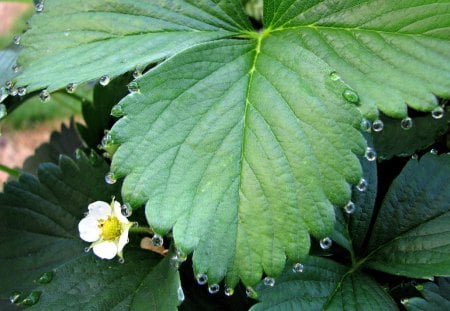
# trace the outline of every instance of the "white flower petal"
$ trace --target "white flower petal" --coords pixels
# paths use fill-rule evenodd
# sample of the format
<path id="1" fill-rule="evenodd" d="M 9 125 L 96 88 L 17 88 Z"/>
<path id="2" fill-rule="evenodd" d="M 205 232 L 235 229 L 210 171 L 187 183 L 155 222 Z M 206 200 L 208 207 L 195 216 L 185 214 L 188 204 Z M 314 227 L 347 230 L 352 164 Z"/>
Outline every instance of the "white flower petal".
<path id="1" fill-rule="evenodd" d="M 122 233 L 120 237 L 117 246 L 119 255 L 120 254 L 121 254 L 123 249 L 128 242 L 128 237 L 129 227 L 127 227 Z"/>
<path id="2" fill-rule="evenodd" d="M 81 239 L 82 239 L 87 242 L 93 242 L 97 241 L 100 237 L 101 230 L 98 227 L 98 222 L 96 218 L 90 216 L 86 216 L 88 217 L 83 218 L 78 225 L 78 229 L 80 234 Z"/>
<path id="3" fill-rule="evenodd" d="M 116 201 L 114 203 L 114 214 L 122 224 L 128 224 L 129 222 L 129 221 L 126 217 L 122 215 L 121 208 L 121 204 Z"/>
<path id="4" fill-rule="evenodd" d="M 114 258 L 117 254 L 118 249 L 116 243 L 109 241 L 105 241 L 94 245 L 93 250 L 94 254 L 103 259 L 110 259 Z"/>
<path id="5" fill-rule="evenodd" d="M 105 202 L 101 201 L 97 201 L 92 203 L 88 205 L 89 212 L 89 216 L 91 216 L 97 219 L 107 219 L 107 217 L 111 215 L 111 208 L 109 204 Z"/>

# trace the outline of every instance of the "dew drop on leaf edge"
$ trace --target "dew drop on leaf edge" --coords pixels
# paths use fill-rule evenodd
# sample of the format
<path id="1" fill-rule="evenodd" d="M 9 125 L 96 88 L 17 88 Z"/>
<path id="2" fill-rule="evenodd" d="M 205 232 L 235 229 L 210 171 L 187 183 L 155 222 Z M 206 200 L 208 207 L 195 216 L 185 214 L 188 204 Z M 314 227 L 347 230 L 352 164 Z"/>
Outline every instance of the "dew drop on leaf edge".
<path id="1" fill-rule="evenodd" d="M 372 125 L 371 121 L 365 118 L 361 121 L 360 127 L 361 131 L 366 132 L 371 132 Z"/>
<path id="2" fill-rule="evenodd" d="M 100 85 L 105 86 L 107 86 L 108 85 L 110 81 L 110 77 L 107 75 L 103 75 L 99 80 Z"/>
<path id="3" fill-rule="evenodd" d="M 27 92 L 27 91 L 26 87 L 19 87 L 17 90 L 17 95 L 21 96 L 25 96 Z"/>
<path id="4" fill-rule="evenodd" d="M 36 2 L 35 5 L 35 10 L 37 13 L 41 13 L 43 11 L 44 7 L 44 1 L 42 0 L 40 0 Z"/>
<path id="5" fill-rule="evenodd" d="M 177 293 L 177 297 L 180 302 L 183 302 L 185 299 L 185 295 L 183 290 L 181 286 L 179 288 L 178 286 Z"/>
<path id="6" fill-rule="evenodd" d="M 9 299 L 10 303 L 13 303 L 14 304 L 18 302 L 21 297 L 22 293 L 18 291 L 14 291 L 10 294 Z"/>
<path id="7" fill-rule="evenodd" d="M 405 130 L 407 130 L 411 129 L 413 125 L 413 120 L 411 119 L 413 118 L 407 117 L 403 119 L 402 119 L 400 123 L 401 124 L 401 128 Z"/>
<path id="8" fill-rule="evenodd" d="M 265 277 L 263 281 L 264 285 L 269 287 L 273 287 L 275 284 L 275 279 L 270 277 Z"/>
<path id="9" fill-rule="evenodd" d="M 340 79 L 340 77 L 337 72 L 334 71 L 329 74 L 329 78 L 333 81 L 336 81 Z"/>
<path id="10" fill-rule="evenodd" d="M 367 190 L 368 183 L 367 182 L 363 177 L 359 182 L 357 186 L 356 187 L 358 191 L 363 192 Z"/>
<path id="11" fill-rule="evenodd" d="M 431 113 L 432 117 L 435 119 L 441 119 L 444 115 L 444 109 L 440 106 L 436 107 Z"/>
<path id="12" fill-rule="evenodd" d="M 20 35 L 15 35 L 13 39 L 13 43 L 16 45 L 20 45 L 21 37 Z"/>
<path id="13" fill-rule="evenodd" d="M 247 287 L 246 289 L 246 293 L 247 297 L 254 299 L 256 299 L 258 296 L 257 292 L 251 287 Z"/>
<path id="14" fill-rule="evenodd" d="M 39 97 L 42 103 L 43 102 L 48 102 L 50 100 L 51 96 L 49 92 L 47 91 L 49 90 L 42 90 L 39 95 Z"/>
<path id="15" fill-rule="evenodd" d="M 232 287 L 226 286 L 225 285 L 224 292 L 225 296 L 228 296 L 229 297 L 233 295 L 234 293 L 234 289 Z"/>
<path id="16" fill-rule="evenodd" d="M 140 92 L 138 83 L 134 81 L 133 81 L 129 83 L 127 87 L 128 87 L 129 94 L 130 93 L 136 93 Z"/>
<path id="17" fill-rule="evenodd" d="M 376 151 L 372 148 L 371 147 L 367 147 L 366 150 L 365 154 L 365 158 L 369 161 L 375 161 L 377 157 Z"/>
<path id="18" fill-rule="evenodd" d="M 379 120 L 374 121 L 372 125 L 372 128 L 374 132 L 381 132 L 384 128 L 384 124 L 382 120 L 378 119 Z"/>
<path id="19" fill-rule="evenodd" d="M 66 89 L 67 93 L 71 94 L 75 92 L 77 87 L 77 84 L 75 83 L 68 83 L 66 87 Z"/>
<path id="20" fill-rule="evenodd" d="M 207 283 L 208 279 L 207 275 L 205 274 L 197 274 L 196 276 L 196 280 L 199 285 L 203 285 Z"/>
<path id="21" fill-rule="evenodd" d="M 300 273 L 304 271 L 304 265 L 300 263 L 295 263 L 293 266 L 292 271 L 295 273 Z"/>
<path id="22" fill-rule="evenodd" d="M 46 284 L 50 283 L 53 279 L 54 274 L 51 270 L 50 272 L 46 272 L 41 275 L 38 279 L 37 282 L 41 284 Z"/>
<path id="23" fill-rule="evenodd" d="M 320 242 L 320 246 L 323 250 L 327 250 L 331 248 L 332 244 L 332 240 L 328 237 L 323 238 Z"/>
<path id="24" fill-rule="evenodd" d="M 219 284 L 214 284 L 208 287 L 208 292 L 211 294 L 216 294 L 220 291 L 220 287 Z"/>
<path id="25" fill-rule="evenodd" d="M 130 204 L 128 203 L 124 203 L 121 207 L 121 214 L 125 217 L 130 217 L 132 214 L 132 209 Z"/>
<path id="26" fill-rule="evenodd" d="M 353 104 L 359 104 L 360 100 L 359 95 L 354 91 L 350 89 L 345 89 L 342 94 L 345 100 Z"/>
<path id="27" fill-rule="evenodd" d="M 163 246 L 164 241 L 162 236 L 158 235 L 159 234 L 154 234 L 154 236 L 152 238 L 152 242 L 153 246 L 158 247 Z"/>
<path id="28" fill-rule="evenodd" d="M 117 181 L 116 177 L 115 177 L 114 173 L 110 172 L 108 172 L 105 176 L 105 181 L 106 183 L 111 185 L 116 183 Z"/>
<path id="29" fill-rule="evenodd" d="M 41 294 L 41 292 L 39 291 L 32 291 L 30 294 L 21 301 L 22 304 L 27 306 L 31 306 L 35 305 L 39 301 Z"/>
<path id="30" fill-rule="evenodd" d="M 354 213 L 356 209 L 356 204 L 351 201 L 350 201 L 345 205 L 344 210 L 346 214 L 350 214 L 349 215 Z"/>
<path id="31" fill-rule="evenodd" d="M 123 116 L 124 114 L 123 108 L 121 104 L 116 104 L 116 105 L 112 107 L 111 111 L 111 115 L 114 117 L 119 118 Z"/>

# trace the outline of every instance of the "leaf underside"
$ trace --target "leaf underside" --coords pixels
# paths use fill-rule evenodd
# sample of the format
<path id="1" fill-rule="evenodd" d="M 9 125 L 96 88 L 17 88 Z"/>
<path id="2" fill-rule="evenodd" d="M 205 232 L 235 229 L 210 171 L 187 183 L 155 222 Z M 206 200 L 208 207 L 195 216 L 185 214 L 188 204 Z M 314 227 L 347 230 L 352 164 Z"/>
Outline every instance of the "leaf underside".
<path id="1" fill-rule="evenodd" d="M 319 238 L 331 233 L 334 220 L 334 206 L 341 207 L 350 200 L 351 185 L 357 184 L 363 172 L 356 156 L 364 153 L 365 143 L 358 130 L 361 116 L 355 106 L 344 101 L 341 95 L 346 88 L 354 88 L 360 96 L 359 110 L 369 118 L 376 119 L 379 110 L 392 117 L 406 117 L 408 107 L 430 112 L 437 104 L 435 96 L 450 96 L 449 24 L 450 3 L 431 1 L 309 1 L 287 0 L 264 2 L 264 29 L 260 34 L 252 31 L 240 1 L 184 0 L 143 2 L 127 0 L 93 1 L 46 0 L 43 13 L 37 14 L 31 22 L 32 27 L 23 38 L 24 51 L 19 60 L 25 71 L 17 78 L 17 85 L 27 85 L 30 90 L 63 88 L 67 83 L 79 83 L 105 75 L 115 76 L 160 61 L 164 61 L 137 81 L 140 91 L 125 98 L 121 103 L 125 115 L 112 130 L 112 137 L 121 145 L 113 158 L 112 169 L 118 177 L 126 177 L 122 191 L 124 198 L 135 207 L 145 204 L 148 222 L 161 234 L 173 230 L 176 246 L 187 252 L 194 251 L 194 265 L 196 272 L 208 274 L 210 282 L 217 282 L 226 276 L 231 287 L 241 278 L 247 284 L 256 284 L 263 272 L 274 277 L 282 271 L 287 256 L 295 261 L 305 256 L 309 248 L 309 233 Z M 334 81 L 329 76 L 335 71 L 340 78 Z"/>

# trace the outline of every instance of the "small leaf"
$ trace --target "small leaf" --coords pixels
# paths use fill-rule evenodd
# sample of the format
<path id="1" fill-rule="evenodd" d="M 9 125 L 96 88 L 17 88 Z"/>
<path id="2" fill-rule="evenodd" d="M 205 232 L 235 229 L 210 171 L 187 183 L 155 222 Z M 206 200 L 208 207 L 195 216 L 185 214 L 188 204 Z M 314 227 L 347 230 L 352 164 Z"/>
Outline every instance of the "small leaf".
<path id="1" fill-rule="evenodd" d="M 412 127 L 406 131 L 401 125 L 401 120 L 383 117 L 384 127 L 383 131 L 374 133 L 374 144 L 380 160 L 387 160 L 395 156 L 409 156 L 432 145 L 435 141 L 437 137 L 447 132 L 448 128 L 447 118 L 435 119 L 431 115 L 412 118 Z"/>
<path id="2" fill-rule="evenodd" d="M 274 287 L 269 288 L 263 284 L 258 285 L 257 290 L 259 294 L 259 303 L 251 308 L 250 311 L 287 310 L 365 310 L 373 309 L 378 310 L 396 310 L 395 304 L 386 292 L 375 282 L 367 276 L 359 272 L 350 273 L 349 268 L 327 259 L 316 257 L 309 257 L 302 263 L 305 269 L 300 273 L 293 273 L 291 267 L 287 268 L 280 277 L 276 279 L 276 283 Z"/>
<path id="3" fill-rule="evenodd" d="M 394 274 L 418 278 L 430 277 L 438 275 L 450 275 L 450 205 L 450 156 L 427 154 L 420 161 L 410 160 L 401 173 L 393 182 L 384 200 L 370 239 L 369 248 L 372 252 L 366 264 L 372 268 Z"/>

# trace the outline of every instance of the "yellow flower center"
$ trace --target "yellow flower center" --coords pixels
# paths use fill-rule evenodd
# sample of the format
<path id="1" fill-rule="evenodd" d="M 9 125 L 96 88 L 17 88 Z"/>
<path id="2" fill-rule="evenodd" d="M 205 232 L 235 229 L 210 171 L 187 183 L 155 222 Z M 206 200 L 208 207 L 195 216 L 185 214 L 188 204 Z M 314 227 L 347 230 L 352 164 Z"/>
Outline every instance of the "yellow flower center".
<path id="1" fill-rule="evenodd" d="M 107 241 L 113 241 L 120 237 L 122 231 L 120 222 L 117 217 L 113 216 L 107 216 L 109 217 L 105 220 L 100 220 L 98 225 L 101 230 L 101 236 L 102 240 Z"/>

